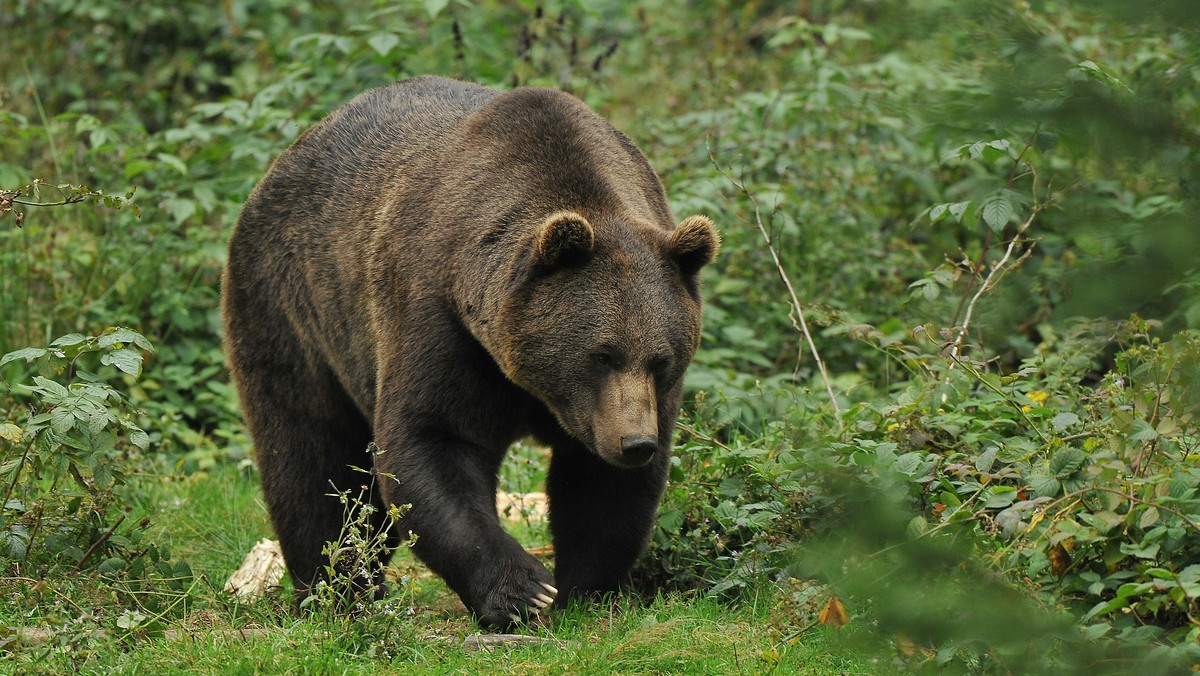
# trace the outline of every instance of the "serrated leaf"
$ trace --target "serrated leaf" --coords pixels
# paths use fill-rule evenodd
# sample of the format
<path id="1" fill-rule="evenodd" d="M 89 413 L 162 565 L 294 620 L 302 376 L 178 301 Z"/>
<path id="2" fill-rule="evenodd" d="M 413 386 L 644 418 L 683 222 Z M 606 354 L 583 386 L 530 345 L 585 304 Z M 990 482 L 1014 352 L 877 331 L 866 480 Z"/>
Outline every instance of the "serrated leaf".
<path id="1" fill-rule="evenodd" d="M 972 205 L 971 201 L 952 203 L 949 207 L 949 213 L 954 217 L 957 222 L 962 223 L 964 214 L 968 213 Z"/>
<path id="2" fill-rule="evenodd" d="M 93 472 L 93 481 L 94 487 L 100 490 L 107 490 L 113 484 L 113 476 L 111 471 L 107 465 L 102 465 Z"/>
<path id="3" fill-rule="evenodd" d="M 998 139 L 985 143 L 981 151 L 981 155 L 985 161 L 991 163 L 1003 158 L 1012 158 L 1011 143 L 1006 139 Z"/>
<path id="4" fill-rule="evenodd" d="M 1040 131 L 1035 134 L 1035 143 L 1039 151 L 1045 152 L 1056 147 L 1059 141 L 1059 136 L 1053 133 L 1044 131 Z"/>
<path id="5" fill-rule="evenodd" d="M 897 458 L 892 467 L 893 470 L 911 478 L 915 478 L 921 467 L 924 458 L 922 453 L 910 452 L 904 454 Z"/>
<path id="6" fill-rule="evenodd" d="M 1084 512 L 1079 515 L 1080 520 L 1095 528 L 1099 532 L 1103 534 L 1108 532 L 1124 523 L 1123 517 L 1110 510 L 1101 510 L 1094 513 L 1090 513 Z"/>
<path id="7" fill-rule="evenodd" d="M 37 359 L 49 352 L 43 348 L 24 348 L 6 354 L 0 358 L 0 368 L 6 364 L 19 359 L 23 359 L 27 362 Z"/>
<path id="8" fill-rule="evenodd" d="M 386 57 L 396 45 L 400 43 L 400 38 L 393 33 L 377 33 L 367 39 L 368 45 L 378 54 L 383 57 Z"/>
<path id="9" fill-rule="evenodd" d="M 1178 576 L 1179 580 L 1179 584 L 1189 598 L 1193 598 L 1200 597 L 1200 564 L 1192 564 L 1180 571 Z"/>
<path id="10" fill-rule="evenodd" d="M 929 525 L 923 516 L 917 515 L 912 518 L 907 525 L 907 533 L 910 538 L 916 539 L 926 534 L 929 529 Z"/>
<path id="11" fill-rule="evenodd" d="M 977 471 L 984 472 L 990 471 L 994 464 L 999 448 L 998 446 L 992 446 L 977 457 L 974 464 Z"/>
<path id="12" fill-rule="evenodd" d="M 1068 447 L 1060 450 L 1051 458 L 1050 467 L 1057 478 L 1062 479 L 1066 478 L 1081 468 L 1087 462 L 1087 456 L 1082 450 L 1072 447 Z"/>
<path id="13" fill-rule="evenodd" d="M 113 327 L 102 333 L 97 342 L 98 346 L 102 348 L 106 348 L 111 347 L 117 344 L 133 344 L 145 351 L 154 352 L 152 345 L 143 335 L 131 329 L 123 327 Z"/>
<path id="14" fill-rule="evenodd" d="M 147 450 L 150 440 L 148 434 L 144 431 L 140 429 L 135 429 L 130 431 L 128 439 L 131 444 L 143 450 Z"/>
<path id="15" fill-rule="evenodd" d="M 1063 412 L 1054 416 L 1051 422 L 1055 430 L 1056 431 L 1060 432 L 1079 422 L 1079 418 L 1076 414 L 1069 412 Z"/>
<path id="16" fill-rule="evenodd" d="M 994 231 L 1000 231 L 1007 225 L 1015 212 L 1014 206 L 1011 201 L 1008 191 L 1000 190 L 984 198 L 981 204 L 981 215 L 984 222 Z"/>
<path id="17" fill-rule="evenodd" d="M 70 409 L 58 408 L 51 412 L 51 429 L 56 436 L 63 436 L 75 426 L 75 417 Z"/>
<path id="18" fill-rule="evenodd" d="M 93 437 L 100 432 L 108 425 L 109 417 L 105 411 L 93 411 L 87 416 L 88 430 Z"/>
<path id="19" fill-rule="evenodd" d="M 127 561 L 125 559 L 118 557 L 111 557 L 102 562 L 97 568 L 97 572 L 101 574 L 110 574 L 118 572 L 125 569 L 128 565 Z"/>
<path id="20" fill-rule="evenodd" d="M 1056 478 L 1052 476 L 1044 474 L 1031 474 L 1026 480 L 1029 487 L 1040 497 L 1053 497 L 1057 495 L 1061 489 L 1061 482 Z"/>
<path id="21" fill-rule="evenodd" d="M 34 376 L 35 387 L 25 387 L 28 389 L 36 391 L 41 390 L 50 395 L 61 399 L 69 396 L 69 391 L 63 385 L 42 376 Z"/>
<path id="22" fill-rule="evenodd" d="M 936 223 L 944 217 L 948 211 L 950 204 L 948 203 L 942 203 L 932 206 L 929 210 L 929 220 L 934 223 Z"/>
<path id="23" fill-rule="evenodd" d="M 1158 431 L 1146 421 L 1140 417 L 1134 419 L 1132 423 L 1132 428 L 1130 438 L 1137 441 L 1151 441 L 1157 438 L 1159 435 Z"/>
<path id="24" fill-rule="evenodd" d="M 728 477 L 719 484 L 717 490 L 719 494 L 725 497 L 737 497 L 741 496 L 744 490 L 744 483 L 740 478 L 734 477 Z"/>
<path id="25" fill-rule="evenodd" d="M 1130 543 L 1122 543 L 1120 546 L 1120 552 L 1139 558 L 1146 559 L 1152 559 L 1156 557 L 1160 548 L 1160 543 L 1156 542 L 1151 544 L 1146 545 Z"/>
<path id="26" fill-rule="evenodd" d="M 1138 521 L 1139 526 L 1144 529 L 1150 528 L 1152 526 L 1157 523 L 1160 517 L 1159 510 L 1153 506 L 1148 506 L 1142 513 Z"/>
<path id="27" fill-rule="evenodd" d="M 126 348 L 122 348 L 105 354 L 101 356 L 101 363 L 107 365 L 113 365 L 120 370 L 130 375 L 137 376 L 141 374 L 142 357 L 140 353 L 134 350 Z"/>
<path id="28" fill-rule="evenodd" d="M 67 347 L 77 345 L 86 341 L 88 338 L 78 333 L 72 333 L 60 337 L 51 343 L 51 347 Z"/>

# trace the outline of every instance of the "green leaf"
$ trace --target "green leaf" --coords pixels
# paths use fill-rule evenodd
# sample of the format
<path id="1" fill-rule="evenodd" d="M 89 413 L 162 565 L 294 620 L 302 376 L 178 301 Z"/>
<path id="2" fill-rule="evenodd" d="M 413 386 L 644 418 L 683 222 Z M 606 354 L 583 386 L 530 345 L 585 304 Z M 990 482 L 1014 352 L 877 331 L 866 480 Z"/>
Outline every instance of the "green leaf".
<path id="1" fill-rule="evenodd" d="M 1056 147 L 1059 141 L 1059 136 L 1053 133 L 1044 131 L 1040 131 L 1035 134 L 1035 143 L 1039 151 L 1045 152 Z"/>
<path id="2" fill-rule="evenodd" d="M 909 452 L 897 458 L 892 467 L 893 470 L 908 477 L 913 478 L 919 473 L 924 459 L 923 454 L 916 452 Z"/>
<path id="3" fill-rule="evenodd" d="M 450 0 L 424 0 L 424 4 L 428 14 L 429 14 L 430 18 L 435 18 L 448 4 Z"/>
<path id="4" fill-rule="evenodd" d="M 922 516 L 917 515 L 910 520 L 906 528 L 909 538 L 914 539 L 918 538 L 926 534 L 929 529 L 929 524 Z"/>
<path id="5" fill-rule="evenodd" d="M 1072 447 L 1068 447 L 1060 450 L 1051 458 L 1050 467 L 1056 477 L 1060 479 L 1064 479 L 1080 469 L 1087 462 L 1087 455 L 1082 450 Z"/>
<path id="6" fill-rule="evenodd" d="M 1156 542 L 1147 545 L 1130 543 L 1121 543 L 1120 548 L 1122 553 L 1144 559 L 1154 559 L 1157 555 L 1160 548 L 1160 543 Z"/>
<path id="7" fill-rule="evenodd" d="M 1150 528 L 1152 526 L 1157 523 L 1160 517 L 1159 510 L 1154 506 L 1148 506 L 1142 513 L 1138 521 L 1139 526 L 1144 529 Z"/>
<path id="8" fill-rule="evenodd" d="M 0 368 L 6 364 L 19 359 L 24 359 L 27 363 L 39 358 L 46 354 L 48 350 L 41 348 L 25 348 L 5 354 L 0 360 Z"/>
<path id="9" fill-rule="evenodd" d="M 51 413 L 51 429 L 55 435 L 60 436 L 64 435 L 74 427 L 75 423 L 75 417 L 70 409 L 63 408 L 56 408 Z"/>
<path id="10" fill-rule="evenodd" d="M 1017 488 L 1010 486 L 996 486 L 988 496 L 985 503 L 985 507 L 989 509 L 998 509 L 1010 506 L 1016 499 L 1018 495 Z"/>
<path id="11" fill-rule="evenodd" d="M 111 487 L 113 480 L 113 475 L 107 464 L 96 468 L 93 474 L 93 481 L 95 488 L 102 490 L 106 490 Z"/>
<path id="12" fill-rule="evenodd" d="M 111 557 L 102 562 L 97 568 L 97 572 L 101 574 L 112 574 L 123 570 L 127 568 L 128 564 L 125 559 L 118 557 Z"/>
<path id="13" fill-rule="evenodd" d="M 995 462 L 996 456 L 999 450 L 999 446 L 992 446 L 977 457 L 974 464 L 976 469 L 981 472 L 987 472 L 991 470 Z"/>
<path id="14" fill-rule="evenodd" d="M 1063 412 L 1054 416 L 1051 422 L 1055 430 L 1056 431 L 1060 432 L 1079 422 L 1079 416 L 1070 412 Z"/>
<path id="15" fill-rule="evenodd" d="M 134 429 L 130 431 L 128 439 L 131 444 L 143 450 L 147 450 L 150 441 L 147 433 L 140 429 Z"/>
<path id="16" fill-rule="evenodd" d="M 1000 231 L 1010 222 L 1015 210 L 1008 190 L 999 190 L 984 198 L 981 207 L 981 213 L 983 221 L 994 231 Z"/>
<path id="17" fill-rule="evenodd" d="M 1151 441 L 1157 438 L 1159 435 L 1156 429 L 1143 419 L 1139 417 L 1133 420 L 1130 438 L 1137 441 Z"/>
<path id="18" fill-rule="evenodd" d="M 400 43 L 400 37 L 393 33 L 377 33 L 367 39 L 368 44 L 379 56 L 386 57 L 396 45 Z"/>
<path id="19" fill-rule="evenodd" d="M 1079 519 L 1092 526 L 1101 533 L 1106 533 L 1116 527 L 1120 526 L 1124 521 L 1123 517 L 1110 510 L 1103 510 L 1093 513 L 1079 513 Z"/>
<path id="20" fill-rule="evenodd" d="M 97 343 L 99 347 L 104 348 L 111 347 L 118 344 L 133 344 L 145 351 L 154 352 L 152 345 L 143 335 L 134 330 L 122 327 L 113 327 L 104 331 L 99 338 Z"/>
<path id="21" fill-rule="evenodd" d="M 985 143 L 980 152 L 985 162 L 992 163 L 1004 158 L 1015 159 L 1014 153 L 1011 148 L 1011 143 L 1006 139 L 998 139 Z"/>
<path id="22" fill-rule="evenodd" d="M 1030 488 L 1040 497 L 1053 497 L 1057 495 L 1061 489 L 1061 483 L 1055 477 L 1043 474 L 1033 474 L 1027 477 L 1027 482 Z"/>
<path id="23" fill-rule="evenodd" d="M 137 376 L 141 374 L 142 358 L 140 352 L 126 348 L 122 348 L 101 356 L 101 363 L 107 365 L 114 365 L 120 370 L 130 375 Z"/>
<path id="24" fill-rule="evenodd" d="M 672 509 L 663 512 L 659 517 L 658 522 L 658 526 L 665 532 L 669 534 L 677 534 L 683 526 L 684 520 L 684 516 L 682 512 L 676 509 Z"/>
<path id="25" fill-rule="evenodd" d="M 940 220 L 947 214 L 950 203 L 942 203 L 932 206 L 929 210 L 929 220 L 934 223 L 938 222 Z"/>
<path id="26" fill-rule="evenodd" d="M 951 204 L 949 207 L 949 211 L 952 216 L 954 216 L 957 222 L 962 223 L 964 215 L 970 211 L 973 205 L 973 201 L 965 201 Z"/>
<path id="27" fill-rule="evenodd" d="M 77 345 L 81 343 L 86 342 L 87 338 L 81 334 L 77 333 L 72 333 L 60 337 L 51 343 L 51 347 L 67 347 Z"/>
<path id="28" fill-rule="evenodd" d="M 1200 564 L 1191 564 L 1178 573 L 1179 584 L 1189 598 L 1195 598 L 1200 597 Z"/>
<path id="29" fill-rule="evenodd" d="M 187 165 L 179 158 L 173 155 L 166 153 L 158 153 L 156 156 L 159 161 L 169 166 L 181 175 L 186 176 L 188 173 Z"/>
<path id="30" fill-rule="evenodd" d="M 744 491 L 744 481 L 737 477 L 728 477 L 720 483 L 717 490 L 719 494 L 725 497 L 731 497 L 735 498 L 741 496 Z"/>

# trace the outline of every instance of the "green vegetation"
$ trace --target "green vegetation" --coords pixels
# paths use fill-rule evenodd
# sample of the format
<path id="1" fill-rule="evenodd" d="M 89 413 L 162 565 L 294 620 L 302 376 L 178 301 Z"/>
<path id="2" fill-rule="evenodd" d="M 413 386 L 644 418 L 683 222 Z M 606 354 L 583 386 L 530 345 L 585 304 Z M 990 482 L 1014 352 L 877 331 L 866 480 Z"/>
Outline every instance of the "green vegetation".
<path id="1" fill-rule="evenodd" d="M 147 2 L 19 2 L 0 18 L 0 356 L 0 663 L 49 672 L 118 669 L 428 671 L 830 672 L 1164 672 L 1200 665 L 1200 229 L 1200 39 L 1191 3 L 834 1 L 673 3 L 440 1 L 323 3 L 244 0 L 166 8 Z M 632 136 L 660 171 L 677 213 L 708 213 L 724 231 L 723 255 L 706 275 L 705 339 L 689 376 L 690 397 L 655 538 L 633 581 L 646 595 L 557 613 L 527 632 L 561 642 L 475 653 L 459 647 L 474 629 L 455 600 L 404 551 L 396 557 L 394 595 L 351 616 L 288 613 L 284 593 L 244 604 L 221 592 L 222 582 L 269 527 L 258 501 L 249 445 L 221 359 L 218 291 L 226 238 L 244 199 L 267 165 L 301 130 L 363 89 L 426 72 L 500 85 L 554 85 L 578 95 Z M 508 491 L 537 491 L 545 468 L 539 450 L 520 446 L 503 472 Z M 527 545 L 545 545 L 544 525 L 532 517 L 513 527 Z M 14 626 L 46 630 L 39 646 L 17 637 Z"/>

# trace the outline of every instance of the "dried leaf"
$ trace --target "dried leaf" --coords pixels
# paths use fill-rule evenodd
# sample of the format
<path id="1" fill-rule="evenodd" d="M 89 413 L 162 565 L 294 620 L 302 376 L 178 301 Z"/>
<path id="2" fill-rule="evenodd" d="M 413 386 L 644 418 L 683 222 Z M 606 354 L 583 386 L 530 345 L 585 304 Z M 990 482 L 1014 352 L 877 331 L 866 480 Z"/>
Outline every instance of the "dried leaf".
<path id="1" fill-rule="evenodd" d="M 1052 571 L 1060 577 L 1066 572 L 1072 562 L 1070 555 L 1061 542 L 1052 546 L 1048 552 L 1048 557 L 1051 563 Z"/>
<path id="2" fill-rule="evenodd" d="M 832 626 L 835 628 L 839 628 L 849 622 L 848 614 L 843 604 L 837 596 L 831 596 L 818 616 L 818 620 L 820 624 Z"/>

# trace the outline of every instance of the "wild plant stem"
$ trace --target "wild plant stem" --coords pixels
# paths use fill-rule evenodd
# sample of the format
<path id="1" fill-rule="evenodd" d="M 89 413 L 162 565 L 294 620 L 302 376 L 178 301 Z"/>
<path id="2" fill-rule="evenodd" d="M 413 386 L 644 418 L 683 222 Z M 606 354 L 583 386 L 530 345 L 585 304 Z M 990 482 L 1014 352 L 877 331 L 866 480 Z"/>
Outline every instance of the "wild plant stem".
<path id="1" fill-rule="evenodd" d="M 114 524 L 91 545 L 72 571 L 73 574 L 78 573 L 97 549 L 112 536 L 121 523 L 125 520 L 127 513 L 120 516 Z"/>
<path id="2" fill-rule="evenodd" d="M 804 311 L 789 277 L 781 262 L 770 233 L 764 225 L 758 200 L 747 188 L 743 182 L 737 180 L 720 168 L 714 156 L 710 152 L 710 161 L 720 174 L 742 193 L 753 204 L 755 224 L 763 239 L 774 263 L 775 268 L 787 290 L 792 304 L 791 320 L 794 328 L 802 334 L 816 363 L 836 420 L 840 429 L 842 423 L 840 407 L 834 394 L 828 374 L 806 321 Z"/>
<path id="3" fill-rule="evenodd" d="M 968 303 L 962 325 L 958 329 L 956 337 L 951 346 L 949 355 L 952 361 L 947 369 L 951 371 L 958 362 L 958 357 L 963 343 L 969 331 L 977 302 L 982 296 L 994 286 L 994 282 L 1001 273 L 1007 272 L 1006 266 L 1018 244 L 1023 241 L 1022 236 L 1032 223 L 1038 212 L 1036 205 L 1031 211 L 1030 215 L 1018 228 L 1016 233 L 1009 242 L 1001 259 L 992 266 L 987 276 Z"/>
<path id="4" fill-rule="evenodd" d="M 1021 225 L 1008 245 L 1002 258 L 994 265 L 982 284 L 976 291 L 968 304 L 965 317 L 951 348 L 950 356 L 952 361 L 948 369 L 953 369 L 963 342 L 969 330 L 975 306 L 980 297 L 992 287 L 997 274 L 1001 273 L 1022 235 L 1032 223 L 1039 210 L 1037 203 L 1037 175 L 1031 166 L 1029 173 L 1033 175 L 1034 206 L 1028 219 Z M 989 230 L 977 262 L 971 272 L 966 293 L 970 293 L 973 284 L 983 267 L 985 258 L 991 246 L 993 231 Z M 1014 159 L 1006 184 L 1010 189 L 1019 176 L 1018 172 L 1022 160 L 1034 143 L 1030 139 Z M 959 314 L 962 309 L 961 303 L 954 316 L 954 323 L 957 324 Z"/>

